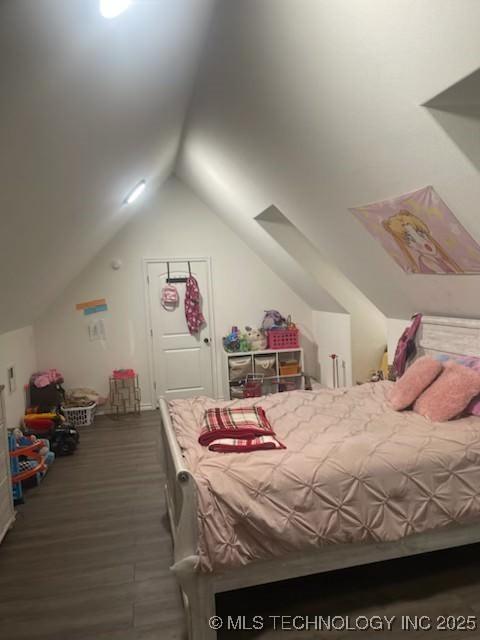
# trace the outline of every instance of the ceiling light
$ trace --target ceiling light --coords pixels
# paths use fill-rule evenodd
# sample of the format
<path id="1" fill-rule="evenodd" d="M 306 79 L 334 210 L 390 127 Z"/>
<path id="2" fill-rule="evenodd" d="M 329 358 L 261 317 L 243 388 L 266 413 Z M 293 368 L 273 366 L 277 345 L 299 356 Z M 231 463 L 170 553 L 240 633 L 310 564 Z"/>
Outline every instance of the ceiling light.
<path id="1" fill-rule="evenodd" d="M 119 15 L 127 9 L 131 4 L 132 0 L 100 0 L 99 7 L 100 12 L 102 16 L 109 19 L 115 17 Z"/>
<path id="2" fill-rule="evenodd" d="M 124 201 L 124 204 L 129 205 L 131 204 L 139 197 L 146 187 L 146 182 L 145 180 L 141 180 L 132 190 L 127 196 Z"/>

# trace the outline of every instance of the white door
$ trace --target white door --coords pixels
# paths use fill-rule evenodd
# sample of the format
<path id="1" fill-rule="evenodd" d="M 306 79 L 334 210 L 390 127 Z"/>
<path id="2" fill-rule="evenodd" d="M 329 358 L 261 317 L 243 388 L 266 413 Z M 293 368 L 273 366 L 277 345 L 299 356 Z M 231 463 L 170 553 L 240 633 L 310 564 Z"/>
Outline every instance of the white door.
<path id="1" fill-rule="evenodd" d="M 150 312 L 151 341 L 153 353 L 153 369 L 156 400 L 160 397 L 167 399 L 182 398 L 200 395 L 213 396 L 215 364 L 212 344 L 214 335 L 211 323 L 209 265 L 207 260 L 190 260 L 191 274 L 198 280 L 201 296 L 201 307 L 206 323 L 196 336 L 190 334 L 187 325 L 184 306 L 185 294 L 185 282 L 171 283 L 178 289 L 179 303 L 173 310 L 166 310 L 161 303 L 161 293 L 169 277 L 186 279 L 189 275 L 188 261 L 148 262 L 147 275 L 147 282 Z"/>

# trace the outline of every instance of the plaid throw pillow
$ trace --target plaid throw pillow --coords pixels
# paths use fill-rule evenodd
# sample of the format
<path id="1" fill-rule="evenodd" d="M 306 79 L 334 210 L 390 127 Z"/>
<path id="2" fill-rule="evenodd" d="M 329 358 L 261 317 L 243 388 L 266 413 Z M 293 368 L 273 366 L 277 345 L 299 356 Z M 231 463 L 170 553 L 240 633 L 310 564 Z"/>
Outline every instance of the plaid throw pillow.
<path id="1" fill-rule="evenodd" d="M 264 409 L 260 407 L 237 407 L 233 408 L 224 408 L 210 409 L 205 412 L 204 423 L 198 442 L 213 451 L 226 453 L 231 452 L 246 452 L 265 449 L 285 449 L 286 447 L 275 438 L 275 434 L 266 416 Z"/>

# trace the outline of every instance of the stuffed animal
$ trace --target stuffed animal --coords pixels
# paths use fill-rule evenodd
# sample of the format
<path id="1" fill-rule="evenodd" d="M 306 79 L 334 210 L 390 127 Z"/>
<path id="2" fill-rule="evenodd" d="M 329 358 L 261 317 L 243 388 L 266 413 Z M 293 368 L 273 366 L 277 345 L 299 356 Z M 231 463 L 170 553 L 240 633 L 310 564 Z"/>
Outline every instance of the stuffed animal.
<path id="1" fill-rule="evenodd" d="M 247 326 L 245 329 L 245 334 L 249 342 L 250 346 L 250 350 L 254 351 L 258 350 L 262 350 L 266 349 L 267 345 L 267 339 L 265 335 L 261 330 L 252 328 Z"/>
<path id="2" fill-rule="evenodd" d="M 285 328 L 287 325 L 287 321 L 278 311 L 274 310 L 266 310 L 264 318 L 262 324 L 262 329 L 265 331 L 281 328 Z"/>
<path id="3" fill-rule="evenodd" d="M 246 352 L 251 350 L 251 346 L 248 338 L 246 334 L 245 333 L 241 333 L 239 339 L 239 351 L 242 352 Z"/>
<path id="4" fill-rule="evenodd" d="M 235 352 L 240 350 L 240 336 L 237 326 L 233 326 L 231 332 L 226 336 L 222 339 L 224 350 L 228 352 Z"/>

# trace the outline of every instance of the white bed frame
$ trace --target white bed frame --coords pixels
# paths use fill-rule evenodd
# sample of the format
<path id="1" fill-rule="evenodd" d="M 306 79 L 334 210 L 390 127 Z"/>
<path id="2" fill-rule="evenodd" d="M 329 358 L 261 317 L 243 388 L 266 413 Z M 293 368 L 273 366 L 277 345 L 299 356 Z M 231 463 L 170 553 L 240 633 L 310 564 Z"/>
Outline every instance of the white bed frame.
<path id="1" fill-rule="evenodd" d="M 451 526 L 425 533 L 412 535 L 395 542 L 328 545 L 312 552 L 268 560 L 255 561 L 245 566 L 220 573 L 205 573 L 196 571 L 198 534 L 197 521 L 197 501 L 195 480 L 187 468 L 174 432 L 166 401 L 160 400 L 164 456 L 166 473 L 166 500 L 174 547 L 174 564 L 172 568 L 176 575 L 182 592 L 187 617 L 190 640 L 214 640 L 217 633 L 208 626 L 209 618 L 215 615 L 215 594 L 221 592 L 349 567 L 479 542 L 480 538 L 480 523 Z M 423 318 L 421 328 L 417 335 L 418 353 L 449 353 L 480 357 L 480 320 L 434 317 L 428 316 Z"/>

